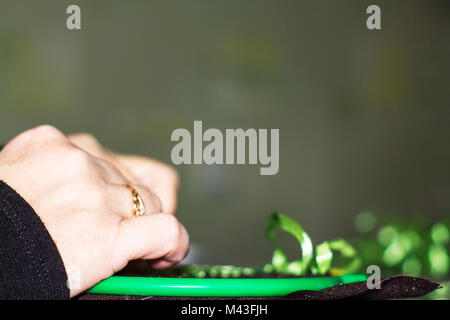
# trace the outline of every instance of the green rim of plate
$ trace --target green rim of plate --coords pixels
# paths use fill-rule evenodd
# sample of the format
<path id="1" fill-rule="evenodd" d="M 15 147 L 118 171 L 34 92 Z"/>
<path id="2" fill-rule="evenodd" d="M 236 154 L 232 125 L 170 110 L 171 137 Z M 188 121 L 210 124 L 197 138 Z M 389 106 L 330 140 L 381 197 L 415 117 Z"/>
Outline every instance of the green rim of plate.
<path id="1" fill-rule="evenodd" d="M 318 291 L 327 288 L 342 284 L 366 281 L 368 276 L 364 274 L 348 274 L 340 276 L 320 277 L 280 278 L 178 278 L 156 277 L 139 277 L 113 276 L 102 281 L 87 291 L 88 293 L 95 294 L 132 295 L 159 296 L 198 297 L 244 297 L 283 296 L 295 291 L 306 290 Z"/>

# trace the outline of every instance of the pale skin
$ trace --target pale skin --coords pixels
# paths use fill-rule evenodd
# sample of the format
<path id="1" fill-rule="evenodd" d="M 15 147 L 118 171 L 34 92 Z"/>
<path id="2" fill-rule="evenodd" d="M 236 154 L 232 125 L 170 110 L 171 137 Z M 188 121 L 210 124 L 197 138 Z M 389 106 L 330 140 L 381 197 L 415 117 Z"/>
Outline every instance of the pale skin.
<path id="1" fill-rule="evenodd" d="M 107 150 L 91 135 L 85 134 L 65 135 L 56 128 L 45 125 L 23 132 L 8 143 L 0 153 L 0 178 L 24 198 L 35 211 L 42 221 L 53 239 L 63 260 L 66 270 L 72 267 L 78 268 L 80 272 L 81 288 L 70 288 L 71 298 L 125 267 L 130 260 L 145 259 L 155 268 L 166 268 L 182 260 L 189 250 L 189 238 L 185 229 L 175 217 L 179 181 L 176 171 L 170 167 L 155 160 L 138 156 L 123 155 Z M 132 217 L 132 193 L 122 184 L 129 184 L 136 188 L 145 203 L 146 216 Z"/>

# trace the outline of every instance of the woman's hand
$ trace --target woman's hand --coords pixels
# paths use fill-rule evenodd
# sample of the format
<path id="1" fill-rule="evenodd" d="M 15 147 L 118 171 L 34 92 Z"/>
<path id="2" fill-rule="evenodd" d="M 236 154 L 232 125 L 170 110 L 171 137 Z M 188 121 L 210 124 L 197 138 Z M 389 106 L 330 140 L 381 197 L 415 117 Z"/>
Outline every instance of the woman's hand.
<path id="1" fill-rule="evenodd" d="M 122 174 L 133 184 L 139 184 L 144 186 L 156 194 L 162 202 L 162 212 L 174 214 L 176 209 L 177 201 L 177 193 L 179 185 L 179 180 L 177 172 L 171 167 L 155 160 L 139 156 L 116 154 L 104 148 L 92 135 L 85 133 L 68 135 L 68 137 L 71 141 L 80 148 L 98 158 L 109 162 L 119 169 Z"/>
<path id="2" fill-rule="evenodd" d="M 187 232 L 172 214 L 162 213 L 163 210 L 174 213 L 177 181 L 176 174 L 166 166 L 144 158 L 120 156 L 104 150 L 98 145 L 84 144 L 87 136 L 79 135 L 71 137 L 72 141 L 55 128 L 48 126 L 42 126 L 27 131 L 14 138 L 0 153 L 0 178 L 13 188 L 30 204 L 41 219 L 55 242 L 67 270 L 74 268 L 80 271 L 81 287 L 71 288 L 71 296 L 78 294 L 123 268 L 131 259 L 150 259 L 154 267 L 168 267 L 183 259 L 188 250 L 189 242 Z M 139 217 L 132 217 L 132 196 L 125 183 L 133 185 L 142 197 L 145 205 L 147 215 Z"/>

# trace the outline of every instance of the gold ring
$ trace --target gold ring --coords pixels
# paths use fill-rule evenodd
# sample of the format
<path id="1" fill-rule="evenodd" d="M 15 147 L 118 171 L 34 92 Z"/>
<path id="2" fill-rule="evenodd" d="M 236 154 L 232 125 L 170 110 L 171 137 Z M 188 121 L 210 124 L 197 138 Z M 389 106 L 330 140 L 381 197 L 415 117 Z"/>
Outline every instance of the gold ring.
<path id="1" fill-rule="evenodd" d="M 127 189 L 131 191 L 132 195 L 132 200 L 133 204 L 132 209 L 132 216 L 134 217 L 143 216 L 145 213 L 145 208 L 144 203 L 141 197 L 135 188 L 128 184 L 124 184 L 124 185 Z"/>

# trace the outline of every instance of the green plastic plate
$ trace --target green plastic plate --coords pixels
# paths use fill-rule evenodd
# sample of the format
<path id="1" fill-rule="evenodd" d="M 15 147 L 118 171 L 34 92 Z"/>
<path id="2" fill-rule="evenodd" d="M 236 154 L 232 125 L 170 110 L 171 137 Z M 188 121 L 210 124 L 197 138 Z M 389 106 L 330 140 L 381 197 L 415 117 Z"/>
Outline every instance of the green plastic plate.
<path id="1" fill-rule="evenodd" d="M 102 281 L 87 291 L 93 294 L 105 294 L 128 295 L 196 297 L 240 297 L 283 296 L 295 291 L 306 290 L 311 290 L 316 291 L 342 284 L 365 281 L 367 280 L 367 276 L 363 274 L 348 274 L 341 276 L 319 277 L 281 278 L 178 278 L 156 277 L 137 277 L 113 276 Z"/>

